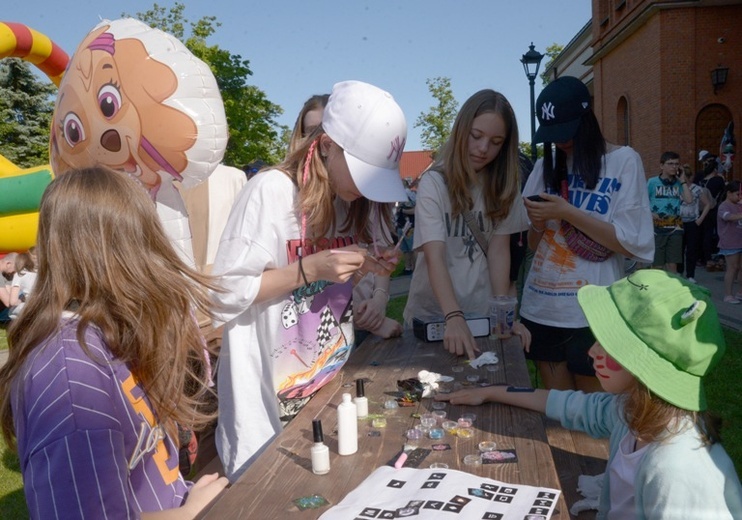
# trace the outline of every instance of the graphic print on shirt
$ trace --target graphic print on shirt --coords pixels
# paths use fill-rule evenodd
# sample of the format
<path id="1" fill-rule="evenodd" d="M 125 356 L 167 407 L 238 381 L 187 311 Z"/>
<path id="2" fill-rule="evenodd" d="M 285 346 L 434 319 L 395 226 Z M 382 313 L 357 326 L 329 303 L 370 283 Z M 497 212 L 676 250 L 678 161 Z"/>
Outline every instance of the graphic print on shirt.
<path id="1" fill-rule="evenodd" d="M 278 344 L 273 347 L 272 354 L 277 366 L 292 368 L 277 377 L 278 395 L 280 400 L 295 399 L 310 396 L 333 378 L 348 359 L 354 340 L 351 297 L 352 285 L 350 281 L 338 284 L 325 281 L 316 281 L 293 291 L 284 304 L 282 312 L 283 330 L 278 333 Z M 315 241 L 306 240 L 302 255 L 308 255 L 323 250 L 344 247 L 355 243 L 352 237 L 337 237 Z M 297 262 L 301 246 L 301 240 L 291 240 L 287 242 L 288 263 Z"/>
<path id="2" fill-rule="evenodd" d="M 537 293 L 552 296 L 576 296 L 577 290 L 588 283 L 586 279 L 578 275 L 578 257 L 567 245 L 561 226 L 557 228 L 547 227 L 545 232 L 534 256 L 533 263 L 535 272 L 544 274 L 546 270 L 556 271 L 559 276 L 533 276 L 529 285 L 528 289 Z M 594 190 L 587 190 L 581 178 L 570 173 L 568 176 L 569 192 L 568 196 L 570 204 L 579 208 L 588 213 L 603 215 L 608 213 L 613 195 L 621 189 L 621 183 L 615 178 L 600 177 Z"/>
<path id="3" fill-rule="evenodd" d="M 655 227 L 666 228 L 675 228 L 682 229 L 682 221 L 680 217 L 680 207 L 682 199 L 680 182 L 677 182 L 671 185 L 667 185 L 661 182 L 653 183 L 649 183 L 650 189 L 650 210 L 655 217 L 653 218 Z"/>
<path id="4" fill-rule="evenodd" d="M 445 218 L 446 231 L 448 237 L 461 237 L 468 258 L 471 263 L 474 263 L 474 255 L 477 250 L 481 251 L 477 241 L 468 226 L 463 215 L 458 215 L 454 220 L 449 212 L 445 212 L 444 216 Z M 480 231 L 486 236 L 490 233 L 485 231 L 484 224 L 484 219 L 481 211 L 477 211 L 475 215 L 475 220 Z"/>
<path id="5" fill-rule="evenodd" d="M 129 461 L 130 470 L 140 463 L 145 454 L 154 451 L 153 459 L 165 484 L 170 485 L 178 479 L 179 474 L 178 459 L 174 459 L 174 467 L 168 467 L 169 452 L 164 441 L 166 435 L 161 425 L 157 424 L 153 413 L 143 391 L 131 373 L 121 384 L 123 394 L 131 406 L 142 419 L 138 436 L 137 446 Z"/>

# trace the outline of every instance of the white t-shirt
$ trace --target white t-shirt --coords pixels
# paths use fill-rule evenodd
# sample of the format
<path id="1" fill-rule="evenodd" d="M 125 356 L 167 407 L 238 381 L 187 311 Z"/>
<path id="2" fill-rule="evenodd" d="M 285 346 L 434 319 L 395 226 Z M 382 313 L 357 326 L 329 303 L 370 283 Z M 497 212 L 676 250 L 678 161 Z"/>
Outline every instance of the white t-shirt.
<path id="1" fill-rule="evenodd" d="M 298 399 L 310 396 L 335 376 L 347 359 L 354 341 L 351 300 L 352 286 L 350 282 L 335 284 L 319 281 L 267 302 L 252 304 L 261 286 L 262 273 L 297 261 L 301 221 L 295 205 L 298 194 L 297 188 L 285 174 L 277 170 L 270 170 L 257 175 L 246 184 L 234 205 L 220 242 L 213 269 L 227 292 L 213 295 L 222 309 L 217 309 L 217 318 L 226 323 L 217 372 L 219 393 L 219 419 L 216 434 L 216 444 L 228 478 L 234 481 L 281 429 L 278 400 Z M 314 251 L 310 248 L 303 254 L 352 244 L 352 237 L 333 236 L 319 241 Z M 345 219 L 344 205 L 339 201 L 335 205 L 338 225 Z"/>
<path id="2" fill-rule="evenodd" d="M 577 290 L 588 284 L 607 286 L 624 276 L 624 256 L 615 253 L 603 262 L 594 262 L 583 259 L 570 250 L 560 229 L 561 221 L 550 220 L 539 243 L 524 287 L 520 314 L 531 321 L 550 326 L 565 328 L 587 328 L 587 322 L 577 300 Z M 570 203 L 597 220 L 611 223 L 614 227 L 618 241 L 638 261 L 652 263 L 654 255 L 654 233 L 646 181 L 640 156 L 631 147 L 620 147 L 606 154 L 602 170 L 595 188 L 589 191 L 580 180 L 569 171 L 568 178 Z M 543 160 L 538 160 L 523 190 L 524 197 L 544 192 Z"/>
<path id="3" fill-rule="evenodd" d="M 488 316 L 488 300 L 492 293 L 486 254 L 481 249 L 462 215 L 452 218 L 451 203 L 443 176 L 440 172 L 429 171 L 420 180 L 415 208 L 415 224 L 413 246 L 418 252 L 404 315 L 405 324 L 410 325 L 414 317 L 427 317 L 442 316 L 441 308 L 433 292 L 424 253 L 419 249 L 426 243 L 434 241 L 445 242 L 447 269 L 451 278 L 457 302 L 464 313 Z M 479 185 L 472 189 L 474 217 L 485 237 L 496 235 L 509 235 L 527 229 L 528 223 L 522 198 L 517 195 L 507 217 L 495 226 L 486 216 L 483 193 Z"/>
<path id="4" fill-rule="evenodd" d="M 609 473 L 611 509 L 606 517 L 610 520 L 632 520 L 636 519 L 635 489 L 637 472 L 648 449 L 648 444 L 637 450 L 633 450 L 637 439 L 631 432 L 627 432 L 621 440 L 617 451 L 608 469 Z"/>

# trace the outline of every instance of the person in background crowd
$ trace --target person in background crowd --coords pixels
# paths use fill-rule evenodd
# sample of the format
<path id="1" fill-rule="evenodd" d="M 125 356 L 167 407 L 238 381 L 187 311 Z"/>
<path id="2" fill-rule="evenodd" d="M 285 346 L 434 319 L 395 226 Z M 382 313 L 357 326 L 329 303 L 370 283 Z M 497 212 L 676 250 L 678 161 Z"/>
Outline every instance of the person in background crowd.
<path id="1" fill-rule="evenodd" d="M 10 299 L 12 278 L 15 272 L 15 262 L 17 253 L 9 253 L 0 259 L 0 323 L 7 323 L 10 319 Z"/>
<path id="2" fill-rule="evenodd" d="M 10 300 L 10 318 L 15 320 L 27 301 L 30 296 L 36 279 L 36 264 L 34 260 L 35 254 L 31 251 L 36 249 L 34 248 L 28 252 L 18 254 L 16 259 L 15 272 L 11 285 Z"/>
<path id="3" fill-rule="evenodd" d="M 609 285 L 624 275 L 624 257 L 643 262 L 651 262 L 654 255 L 654 238 L 645 177 L 641 159 L 632 148 L 606 143 L 591 106 L 592 100 L 587 87 L 577 78 L 566 76 L 549 83 L 539 96 L 536 105 L 540 125 L 535 137 L 537 142 L 544 142 L 544 157 L 536 163 L 523 192 L 530 222 L 528 245 L 535 253 L 523 290 L 521 318 L 534 337 L 527 356 L 536 362 L 545 388 L 593 391 L 600 389 L 588 352 L 595 339 L 578 305 L 577 290 L 586 284 Z"/>
<path id="4" fill-rule="evenodd" d="M 678 265 L 683 263 L 683 222 L 680 215 L 681 203 L 690 204 L 693 200 L 689 181 L 678 178 L 682 171 L 680 164 L 680 156 L 675 152 L 669 151 L 663 153 L 660 159 L 660 165 L 661 171 L 659 175 L 651 178 L 647 181 L 648 192 L 654 227 L 655 251 L 653 266 L 676 274 Z"/>
<path id="5" fill-rule="evenodd" d="M 698 258 L 698 252 L 700 247 L 701 227 L 711 209 L 712 200 L 708 191 L 693 182 L 693 174 L 689 164 L 684 164 L 680 180 L 689 187 L 692 199 L 691 203 L 681 200 L 680 215 L 683 225 L 683 271 L 688 280 L 696 284 L 695 271 Z"/>
<path id="6" fill-rule="evenodd" d="M 697 184 L 708 189 L 717 204 L 710 210 L 702 225 L 701 231 L 702 251 L 702 260 L 705 264 L 706 270 L 710 272 L 720 271 L 724 270 L 723 260 L 715 261 L 714 257 L 718 251 L 718 237 L 717 222 L 718 206 L 724 199 L 723 193 L 725 184 L 724 178 L 718 172 L 718 165 L 716 156 L 704 150 L 699 153 L 699 160 L 702 162 L 703 168 L 702 172 L 697 177 Z"/>
<path id="7" fill-rule="evenodd" d="M 724 277 L 725 296 L 723 302 L 730 304 L 742 304 L 742 286 L 739 286 L 736 295 L 733 288 L 735 280 L 741 275 L 742 265 L 742 208 L 741 204 L 740 181 L 731 181 L 725 185 L 724 194 L 725 198 L 718 208 L 717 223 L 719 238 L 719 253 L 725 257 L 726 269 Z"/>

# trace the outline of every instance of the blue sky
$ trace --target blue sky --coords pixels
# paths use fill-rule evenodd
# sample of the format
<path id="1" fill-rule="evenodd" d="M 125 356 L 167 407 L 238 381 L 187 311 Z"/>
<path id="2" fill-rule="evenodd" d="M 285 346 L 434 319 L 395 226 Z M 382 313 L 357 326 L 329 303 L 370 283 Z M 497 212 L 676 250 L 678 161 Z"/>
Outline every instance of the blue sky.
<path id="1" fill-rule="evenodd" d="M 351 79 L 367 81 L 391 92 L 406 114 L 408 123 L 408 150 L 420 150 L 420 128 L 413 127 L 418 115 L 427 111 L 434 101 L 426 86 L 426 79 L 443 76 L 451 78 L 453 92 L 459 104 L 479 89 L 492 88 L 501 92 L 510 100 L 517 115 L 522 142 L 530 140 L 529 87 L 519 59 L 531 42 L 542 52 L 553 43 L 566 44 L 590 20 L 591 0 L 395 0 L 350 0 L 244 1 L 220 0 L 189 2 L 184 0 L 186 17 L 193 21 L 205 15 L 214 15 L 222 25 L 208 41 L 248 60 L 253 74 L 249 81 L 264 91 L 269 99 L 285 110 L 278 122 L 291 127 L 304 100 L 313 94 L 329 92 L 334 82 Z M 70 54 L 93 26 L 102 18 L 117 19 L 123 11 L 131 14 L 151 8 L 155 1 L 61 0 L 5 1 L 0 14 L 2 21 L 23 23 L 48 36 Z M 158 5 L 173 6 L 171 0 L 159 0 Z M 536 96 L 542 87 L 537 79 Z"/>

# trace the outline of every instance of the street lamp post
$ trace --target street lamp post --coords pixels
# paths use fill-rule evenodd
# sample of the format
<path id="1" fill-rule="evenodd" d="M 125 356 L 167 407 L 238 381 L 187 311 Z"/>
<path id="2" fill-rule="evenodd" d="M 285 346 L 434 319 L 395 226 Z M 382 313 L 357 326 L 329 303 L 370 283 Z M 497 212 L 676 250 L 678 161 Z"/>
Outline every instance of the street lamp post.
<path id="1" fill-rule="evenodd" d="M 537 77 L 540 63 L 544 55 L 535 50 L 532 41 L 528 52 L 524 54 L 520 60 L 523 65 L 525 73 L 529 82 L 530 88 L 531 144 L 531 160 L 535 163 L 537 156 L 536 143 L 534 142 L 535 138 L 535 95 L 534 90 L 535 78 Z"/>

